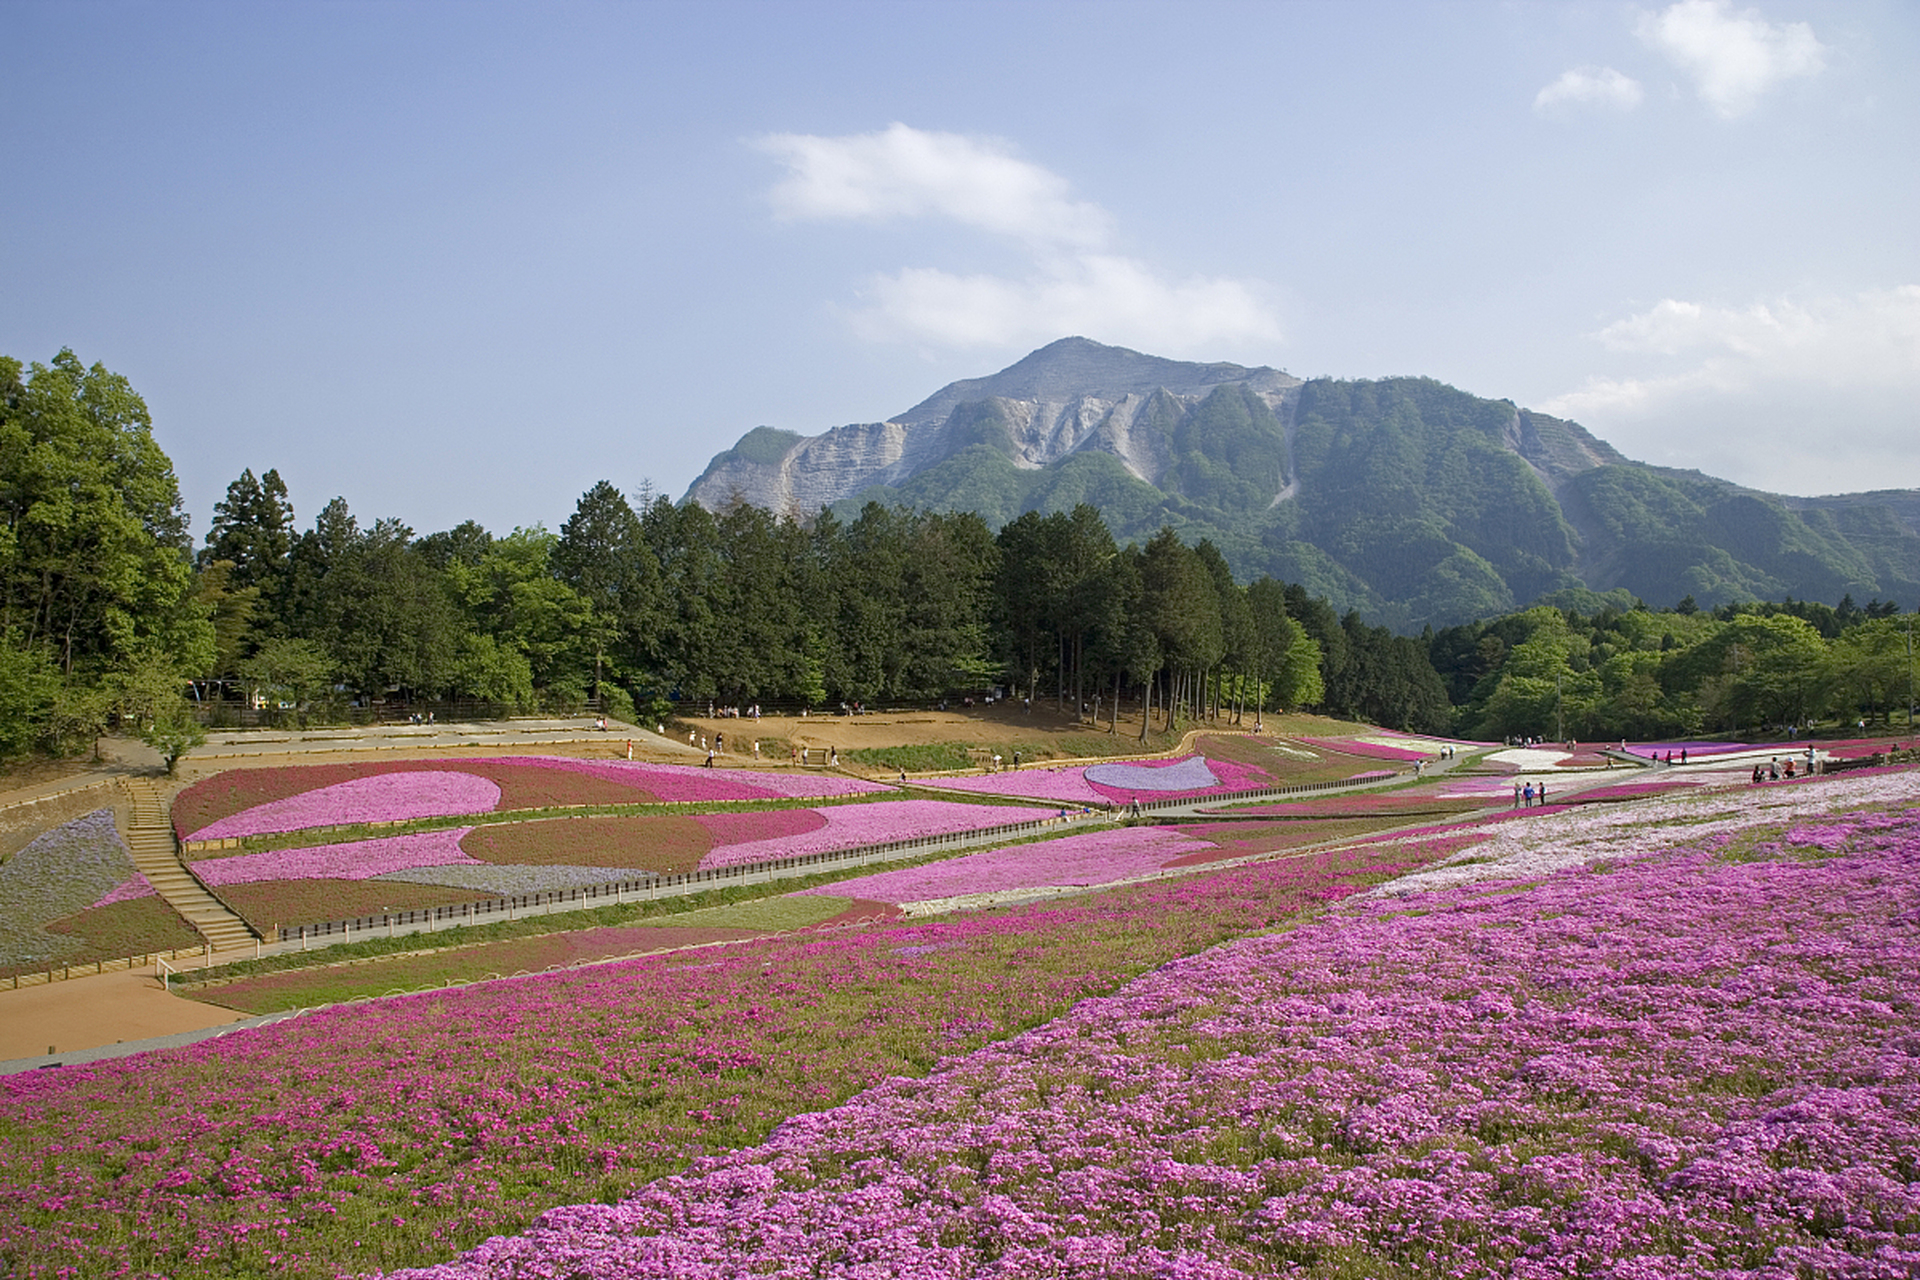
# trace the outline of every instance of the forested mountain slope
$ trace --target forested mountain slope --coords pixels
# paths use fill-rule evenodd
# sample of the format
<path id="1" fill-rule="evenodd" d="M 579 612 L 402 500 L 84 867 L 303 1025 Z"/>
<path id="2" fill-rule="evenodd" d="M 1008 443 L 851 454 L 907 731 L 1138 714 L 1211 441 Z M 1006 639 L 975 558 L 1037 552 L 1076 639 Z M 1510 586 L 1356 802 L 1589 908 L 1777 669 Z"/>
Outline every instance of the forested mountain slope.
<path id="1" fill-rule="evenodd" d="M 1660 606 L 1690 595 L 1703 606 L 1758 597 L 1920 599 L 1920 490 L 1803 499 L 1760 493 L 1708 476 L 1635 464 L 1576 424 L 1469 394 L 1427 378 L 1301 381 L 1271 368 L 1177 362 L 1069 337 L 989 377 L 956 382 L 890 422 L 840 427 L 811 438 L 761 427 L 715 458 L 688 496 L 715 510 L 743 502 L 797 515 L 834 505 L 844 518 L 868 502 L 976 512 L 996 527 L 1026 511 L 1064 512 L 1083 502 L 1098 506 L 1119 539 L 1143 541 L 1161 526 L 1216 543 L 1241 578 L 1271 574 L 1398 629 L 1445 624 L 1506 612 L 1553 592 L 1570 601 L 1619 589 Z"/>

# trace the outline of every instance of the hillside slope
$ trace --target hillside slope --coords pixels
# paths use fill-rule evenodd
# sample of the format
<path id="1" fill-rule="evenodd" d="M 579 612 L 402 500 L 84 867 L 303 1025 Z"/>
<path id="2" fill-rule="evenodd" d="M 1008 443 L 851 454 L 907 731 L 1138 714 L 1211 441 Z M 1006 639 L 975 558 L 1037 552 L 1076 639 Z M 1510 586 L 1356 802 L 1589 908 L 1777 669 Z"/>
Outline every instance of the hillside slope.
<path id="1" fill-rule="evenodd" d="M 846 515 L 868 502 L 978 512 L 996 526 L 1028 510 L 1051 512 L 1087 502 L 1100 507 L 1118 538 L 1140 540 L 1167 524 L 1188 540 L 1211 538 L 1241 576 L 1270 573 L 1397 629 L 1449 624 L 1519 608 L 1544 595 L 1577 601 L 1620 589 L 1660 606 L 1690 595 L 1701 605 L 1751 598 L 1920 600 L 1920 489 L 1802 499 L 1762 493 L 1708 476 L 1635 463 L 1578 425 L 1421 378 L 1301 381 L 1273 368 L 1179 362 L 1067 337 L 993 375 L 955 382 L 891 421 L 838 427 L 813 438 L 759 427 L 712 461 L 687 496 L 716 510 L 741 501 L 800 517 L 829 506 Z"/>

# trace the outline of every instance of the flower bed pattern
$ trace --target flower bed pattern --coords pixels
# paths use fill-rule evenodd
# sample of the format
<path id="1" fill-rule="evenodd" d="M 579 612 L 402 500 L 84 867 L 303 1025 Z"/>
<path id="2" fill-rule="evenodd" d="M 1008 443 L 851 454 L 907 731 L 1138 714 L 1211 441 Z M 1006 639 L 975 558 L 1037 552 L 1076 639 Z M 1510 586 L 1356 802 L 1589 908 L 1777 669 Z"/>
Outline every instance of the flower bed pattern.
<path id="1" fill-rule="evenodd" d="M 180 1050 L 0 1079 L 0 1249 L 28 1274 L 213 1276 L 268 1274 L 312 1280 L 447 1257 L 491 1235 L 520 1229 L 554 1202 L 621 1197 L 700 1154 L 760 1140 L 776 1124 L 1056 1015 L 1082 995 L 1113 990 L 1123 976 L 1354 891 L 1363 879 L 1393 872 L 1392 855 L 1365 852 L 1161 882 L 1019 912 L 731 947 L 330 1010 Z"/>
<path id="2" fill-rule="evenodd" d="M 1052 800 L 1072 805 L 1123 803 L 1138 795 L 1156 800 L 1245 790 L 1278 785 L 1272 775 L 1257 766 L 1196 755 L 1165 761 L 1112 762 L 1056 769 L 1025 769 L 976 777 L 926 780 L 925 786 L 983 794 L 1013 796 Z"/>
<path id="3" fill-rule="evenodd" d="M 479 862 L 499 866 L 559 866 L 600 867 L 666 874 L 694 869 L 715 844 L 711 831 L 692 815 L 602 815 L 486 825 L 474 828 L 460 842 L 462 851 Z"/>
<path id="4" fill-rule="evenodd" d="M 1891 830 L 1854 831 L 1851 856 L 1812 863 L 1724 864 L 1704 850 L 1640 861 L 1604 875 L 1565 875 L 1523 893 L 1461 891 L 1364 907 L 1284 934 L 1242 940 L 1175 963 L 1014 1040 L 980 1050 L 927 1080 L 890 1080 L 833 1110 L 795 1117 L 760 1146 L 707 1159 L 623 1202 L 552 1209 L 526 1235 L 492 1240 L 455 1263 L 402 1274 L 421 1280 L 499 1280 L 532 1274 L 638 1277 L 753 1274 L 1239 1276 L 1251 1274 L 1680 1277 L 1906 1277 L 1920 1268 L 1920 1057 L 1912 1052 L 1920 974 L 1920 813 Z"/>
<path id="5" fill-rule="evenodd" d="M 264 935 L 272 936 L 281 925 L 298 925 L 336 919 L 347 919 L 455 905 L 475 899 L 475 892 L 446 886 L 397 882 L 382 878 L 352 879 L 317 878 L 313 879 L 256 881 L 226 886 L 220 890 L 221 900 Z"/>
<path id="6" fill-rule="evenodd" d="M 458 865 L 420 867 L 386 873 L 374 879 L 380 883 L 405 883 L 467 890 L 475 898 L 492 898 L 573 889 L 645 879 L 637 870 L 591 865 L 549 864 L 488 864 L 478 866 Z"/>
<path id="7" fill-rule="evenodd" d="M 267 806 L 290 806 L 286 812 L 300 814 L 302 797 L 350 783 L 366 787 L 371 779 L 396 774 L 447 774 L 490 781 L 500 792 L 491 806 L 441 809 L 448 814 L 574 806 L 674 802 L 718 802 L 788 798 L 826 798 L 888 791 L 883 785 L 831 774 L 793 774 L 559 757 L 510 757 L 427 761 L 394 761 L 225 771 L 184 790 L 173 804 L 174 826 L 183 839 L 207 839 L 363 821 L 393 821 L 421 815 L 407 809 L 433 793 L 432 784 L 420 781 L 399 790 L 390 812 L 373 802 L 340 809 L 342 816 L 328 817 L 319 802 L 299 826 L 269 825 L 274 819 L 247 816 Z M 449 789 L 472 788 L 469 782 L 448 782 Z M 334 795 L 375 795 L 378 788 Z"/>
<path id="8" fill-rule="evenodd" d="M 306 828 L 408 820 L 492 812 L 501 800 L 502 790 L 495 782 L 475 774 L 448 770 L 412 770 L 356 778 L 253 807 L 198 829 L 191 837 L 200 841 L 296 831 Z"/>
<path id="9" fill-rule="evenodd" d="M 1109 884 L 1157 871 L 1174 859 L 1211 846 L 1172 829 L 1139 827 L 1083 833 L 1043 842 L 965 855 L 929 864 L 840 881 L 802 893 L 818 895 L 849 896 L 896 904 L 1051 886 L 1085 886 Z"/>
<path id="10" fill-rule="evenodd" d="M 101 809 L 44 832 L 0 865 L 0 966 L 18 971 L 77 956 L 84 946 L 78 939 L 47 933 L 46 924 L 87 908 L 131 877 L 144 886 L 119 835 L 111 809 Z"/>
<path id="11" fill-rule="evenodd" d="M 994 806 L 942 801 L 880 801 L 875 803 L 833 807 L 815 811 L 825 818 L 824 826 L 808 833 L 753 840 L 717 848 L 700 862 L 703 870 L 842 850 L 864 845 L 955 834 L 1001 825 L 1042 820 L 1048 815 L 1030 807 Z"/>
<path id="12" fill-rule="evenodd" d="M 1107 797 L 1086 783 L 1084 765 L 1064 768 L 1032 768 L 971 777 L 927 779 L 915 784 L 930 788 L 987 795 L 1038 799 L 1078 806 L 1107 804 Z"/>
<path id="13" fill-rule="evenodd" d="M 388 872 L 423 866 L 476 864 L 476 860 L 461 850 L 461 841 L 473 828 L 450 829 L 303 848 L 263 852 L 192 862 L 190 868 L 209 888 L 277 880 L 332 879 L 363 880 Z"/>

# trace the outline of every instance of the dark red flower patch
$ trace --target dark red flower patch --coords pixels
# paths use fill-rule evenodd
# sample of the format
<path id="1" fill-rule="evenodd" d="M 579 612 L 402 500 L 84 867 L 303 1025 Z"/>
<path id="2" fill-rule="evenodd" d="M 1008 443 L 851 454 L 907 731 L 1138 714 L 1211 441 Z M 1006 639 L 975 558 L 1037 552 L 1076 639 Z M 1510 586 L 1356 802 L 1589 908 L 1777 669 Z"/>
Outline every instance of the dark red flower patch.
<path id="1" fill-rule="evenodd" d="M 717 842 L 701 817 L 653 814 L 559 818 L 478 826 L 462 838 L 460 848 L 472 858 L 498 865 L 571 865 L 629 869 L 671 874 L 694 870 Z"/>

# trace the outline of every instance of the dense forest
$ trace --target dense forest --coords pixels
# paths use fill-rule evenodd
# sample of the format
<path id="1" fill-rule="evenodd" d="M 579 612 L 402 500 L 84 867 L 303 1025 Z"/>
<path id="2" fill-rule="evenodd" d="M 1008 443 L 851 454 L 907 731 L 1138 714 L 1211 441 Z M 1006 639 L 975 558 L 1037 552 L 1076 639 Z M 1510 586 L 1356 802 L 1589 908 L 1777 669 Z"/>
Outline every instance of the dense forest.
<path id="1" fill-rule="evenodd" d="M 43 367 L 0 359 L 0 753 L 77 751 L 110 725 L 144 734 L 170 756 L 243 707 L 306 722 L 451 702 L 490 714 L 535 710 L 666 716 L 677 701 L 824 707 L 926 702 L 999 688 L 1114 718 L 1122 702 L 1160 727 L 1209 716 L 1242 722 L 1259 708 L 1305 708 L 1400 728 L 1481 736 L 1634 736 L 1805 723 L 1826 712 L 1885 719 L 1906 697 L 1908 620 L 1891 604 L 1770 604 L 1653 610 L 1625 595 L 1590 614 L 1548 605 L 1416 638 L 1398 635 L 1269 576 L 1241 584 L 1210 540 L 1187 545 L 1172 529 L 1120 546 L 1094 506 L 1017 517 L 995 531 L 980 516 L 867 505 L 853 517 L 778 518 L 747 504 L 720 512 L 598 482 L 555 533 L 537 525 L 497 535 L 472 522 L 422 536 L 393 517 L 363 523 L 336 497 L 302 530 L 278 471 L 242 472 L 215 507 L 205 545 L 194 546 L 170 461 L 154 441 L 145 405 L 124 379 L 64 352 Z"/>

